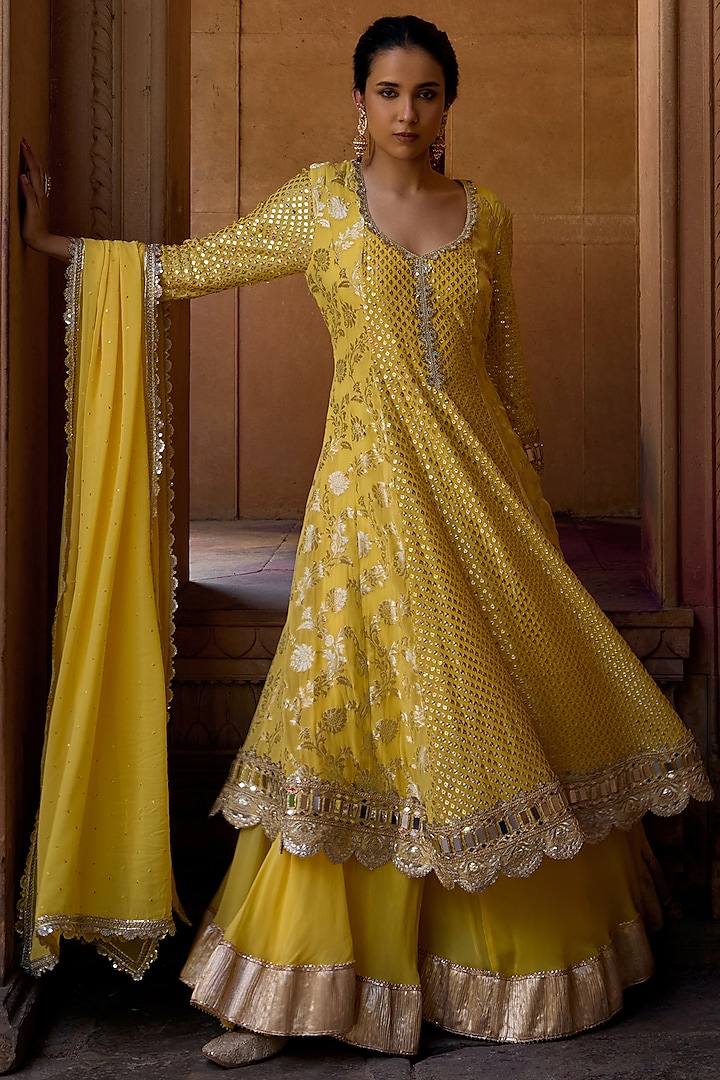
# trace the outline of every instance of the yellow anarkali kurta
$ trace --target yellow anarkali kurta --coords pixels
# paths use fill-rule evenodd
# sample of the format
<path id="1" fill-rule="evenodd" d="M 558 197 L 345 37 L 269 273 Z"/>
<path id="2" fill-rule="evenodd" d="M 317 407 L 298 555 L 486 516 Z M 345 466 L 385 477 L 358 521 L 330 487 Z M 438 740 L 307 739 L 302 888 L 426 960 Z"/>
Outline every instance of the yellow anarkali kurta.
<path id="1" fill-rule="evenodd" d="M 628 832 L 647 810 L 669 815 L 710 792 L 695 743 L 653 681 L 568 568 L 558 550 L 554 524 L 526 452 L 538 438 L 519 345 L 510 277 L 511 217 L 491 193 L 466 184 L 467 220 L 457 241 L 420 258 L 380 233 L 367 210 L 360 167 L 348 164 L 311 166 L 248 217 L 217 234 L 162 251 L 164 297 L 185 297 L 292 273 L 304 273 L 334 340 L 335 368 L 324 443 L 307 505 L 286 625 L 249 735 L 216 806 L 241 829 L 236 857 L 184 971 L 196 1003 L 228 1022 L 270 1033 L 330 1033 L 384 1051 L 413 1053 L 422 1015 L 454 1030 L 495 1039 L 545 1038 L 567 1034 L 602 1021 L 619 1007 L 623 986 L 648 976 L 652 963 L 641 926 L 651 898 L 643 836 Z"/>

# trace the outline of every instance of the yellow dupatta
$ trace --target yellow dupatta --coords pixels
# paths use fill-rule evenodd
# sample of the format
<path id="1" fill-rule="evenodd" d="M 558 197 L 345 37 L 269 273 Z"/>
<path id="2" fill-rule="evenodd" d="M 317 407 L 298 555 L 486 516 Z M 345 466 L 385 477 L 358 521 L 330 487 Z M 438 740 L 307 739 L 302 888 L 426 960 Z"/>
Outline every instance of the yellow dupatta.
<path id="1" fill-rule="evenodd" d="M 74 241 L 66 291 L 68 364 L 68 456 L 58 600 L 53 631 L 53 675 L 48 705 L 39 814 L 24 880 L 21 913 L 25 967 L 37 974 L 57 963 L 61 937 L 90 940 L 117 965 L 139 979 L 155 957 L 158 940 L 174 931 L 172 870 L 170 854 L 166 741 L 173 576 L 170 549 L 170 494 L 165 444 L 168 427 L 165 358 L 157 299 L 159 268 L 157 249 L 132 242 Z"/>

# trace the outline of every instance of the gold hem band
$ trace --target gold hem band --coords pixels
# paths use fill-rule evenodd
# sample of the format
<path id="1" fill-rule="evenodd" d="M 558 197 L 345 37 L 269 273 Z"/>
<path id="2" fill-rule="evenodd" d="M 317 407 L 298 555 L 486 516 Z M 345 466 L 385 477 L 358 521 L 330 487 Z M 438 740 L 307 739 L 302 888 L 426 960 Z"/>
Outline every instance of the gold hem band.
<path id="1" fill-rule="evenodd" d="M 353 965 L 283 967 L 238 953 L 223 937 L 221 929 L 210 922 L 201 933 L 181 977 L 195 987 L 191 1003 L 226 1023 L 270 1035 L 333 1035 L 349 1043 L 383 1053 L 411 1056 L 417 1052 L 422 1018 L 455 1033 L 496 1042 L 540 1041 L 566 1037 L 605 1023 L 621 1008 L 624 988 L 649 979 L 654 969 L 653 959 L 641 919 L 619 925 L 611 934 L 611 941 L 595 955 L 566 969 L 511 976 L 463 967 L 436 955 L 420 954 L 420 985 L 398 985 L 355 975 Z"/>
<path id="2" fill-rule="evenodd" d="M 423 1017 L 422 994 L 420 985 L 398 985 L 356 975 L 355 1020 L 351 1029 L 339 1037 L 346 1043 L 379 1052 L 402 1056 L 411 1056 L 417 1053 Z"/>
<path id="3" fill-rule="evenodd" d="M 208 908 L 204 915 L 187 959 L 180 973 L 180 980 L 189 987 L 195 986 L 209 962 L 215 948 L 223 938 L 223 931 L 214 921 L 216 913 L 212 908 Z"/>
<path id="4" fill-rule="evenodd" d="M 654 962 L 643 924 L 637 920 L 619 925 L 612 934 L 612 940 L 597 955 L 563 970 L 511 976 L 454 965 L 444 958 L 424 954 L 421 964 L 421 982 L 423 990 L 423 1011 L 425 1019 L 455 1033 L 497 1042 L 541 1041 L 566 1037 L 605 1023 L 622 1007 L 624 988 L 649 979 L 654 969 Z"/>
<path id="5" fill-rule="evenodd" d="M 220 812 L 238 829 L 261 824 L 270 840 L 281 834 L 284 849 L 303 858 L 323 851 L 332 862 L 343 862 L 352 856 L 370 870 L 391 861 L 407 877 L 421 877 L 433 871 L 446 889 L 459 885 L 472 893 L 490 886 L 501 873 L 510 876 L 529 876 L 546 856 L 561 859 L 574 857 L 584 841 L 576 819 L 568 807 L 559 780 L 546 784 L 489 812 L 478 813 L 452 825 L 432 825 L 422 804 L 416 800 L 400 801 L 398 794 L 387 795 L 334 785 L 316 778 L 284 778 L 277 765 L 242 751 L 212 811 Z"/>
<path id="6" fill-rule="evenodd" d="M 546 856 L 559 859 L 572 858 L 586 840 L 596 844 L 614 828 L 630 829 L 649 810 L 665 817 L 682 811 L 692 797 L 705 802 L 713 796 L 698 749 L 691 735 L 675 747 L 636 754 L 590 774 L 562 777 L 488 811 L 478 812 L 452 825 L 430 822 L 425 807 L 416 799 L 402 800 L 397 793 L 382 794 L 326 782 L 314 777 L 284 776 L 278 764 L 249 752 L 240 753 L 214 807 L 237 829 L 261 825 L 271 840 L 280 833 L 284 847 L 293 854 L 310 857 L 323 849 L 330 861 L 341 862 L 354 855 L 369 870 L 391 861 L 406 876 L 419 877 L 433 871 L 446 889 L 458 885 L 470 892 L 482 891 L 501 875 L 529 876 Z"/>
<path id="7" fill-rule="evenodd" d="M 352 1023 L 355 1001 L 355 977 L 353 964 L 281 966 L 239 953 L 219 933 L 220 938 L 195 982 L 191 1002 L 225 1022 L 263 1034 L 274 1035 L 336 1035 L 348 1030 Z M 190 981 L 189 964 L 182 973 L 184 981 Z M 218 927 L 207 927 L 209 937 L 213 936 Z"/>
<path id="8" fill-rule="evenodd" d="M 420 985 L 398 985 L 355 975 L 353 964 L 286 966 L 277 965 L 238 953 L 223 937 L 223 932 L 208 913 L 181 975 L 182 981 L 193 987 L 191 1003 L 230 1026 L 238 1026 L 267 1035 L 331 1035 L 351 1044 L 393 1055 L 413 1055 L 417 1050 L 422 1020 L 422 999 Z"/>

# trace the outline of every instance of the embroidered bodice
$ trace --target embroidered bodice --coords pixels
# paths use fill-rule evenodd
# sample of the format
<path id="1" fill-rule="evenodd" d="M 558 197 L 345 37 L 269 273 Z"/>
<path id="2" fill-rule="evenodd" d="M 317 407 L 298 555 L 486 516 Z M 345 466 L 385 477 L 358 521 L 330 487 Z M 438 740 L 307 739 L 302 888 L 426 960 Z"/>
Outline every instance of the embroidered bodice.
<path id="1" fill-rule="evenodd" d="M 520 343 L 511 283 L 512 231 L 510 214 L 491 192 L 466 182 L 467 210 L 465 225 L 456 241 L 420 257 L 389 240 L 375 225 L 367 208 L 361 170 L 354 161 L 333 165 L 313 166 L 297 175 L 247 217 L 214 234 L 162 249 L 162 287 L 165 298 L 184 298 L 297 273 L 304 273 L 321 309 L 333 339 L 337 364 L 345 359 L 348 324 L 362 322 L 372 348 L 382 355 L 396 337 L 426 365 L 428 385 L 438 388 L 462 373 L 472 350 L 485 367 L 515 431 L 533 461 L 539 457 L 537 426 Z"/>

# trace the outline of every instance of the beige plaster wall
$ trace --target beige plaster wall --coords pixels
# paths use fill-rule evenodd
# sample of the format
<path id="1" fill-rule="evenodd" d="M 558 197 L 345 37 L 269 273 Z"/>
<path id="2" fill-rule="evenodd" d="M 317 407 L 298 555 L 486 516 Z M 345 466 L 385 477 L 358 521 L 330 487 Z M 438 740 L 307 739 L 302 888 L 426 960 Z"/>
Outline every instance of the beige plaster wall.
<path id="1" fill-rule="evenodd" d="M 197 236 L 221 228 L 239 215 L 239 53 L 240 5 L 238 0 L 191 0 L 191 232 Z M 193 518 L 233 518 L 237 516 L 238 462 L 237 430 L 238 298 L 236 291 L 198 299 L 191 304 L 190 425 L 190 511 Z"/>
<path id="2" fill-rule="evenodd" d="M 638 503 L 636 56 L 635 1 L 629 0 L 464 0 L 446 4 L 416 0 L 412 10 L 446 28 L 456 46 L 461 68 L 461 94 L 452 114 L 448 171 L 493 187 L 515 212 L 515 278 L 522 329 L 546 447 L 545 489 L 555 508 L 582 514 L 634 514 Z M 193 232 L 216 228 L 245 211 L 307 163 L 350 156 L 355 114 L 351 99 L 351 57 L 356 39 L 370 20 L 389 11 L 385 3 L 325 5 L 315 0 L 193 0 Z M 320 443 L 332 359 L 325 331 L 302 280 L 292 279 L 194 303 L 192 366 L 192 510 L 194 517 L 283 516 L 301 512 Z"/>

